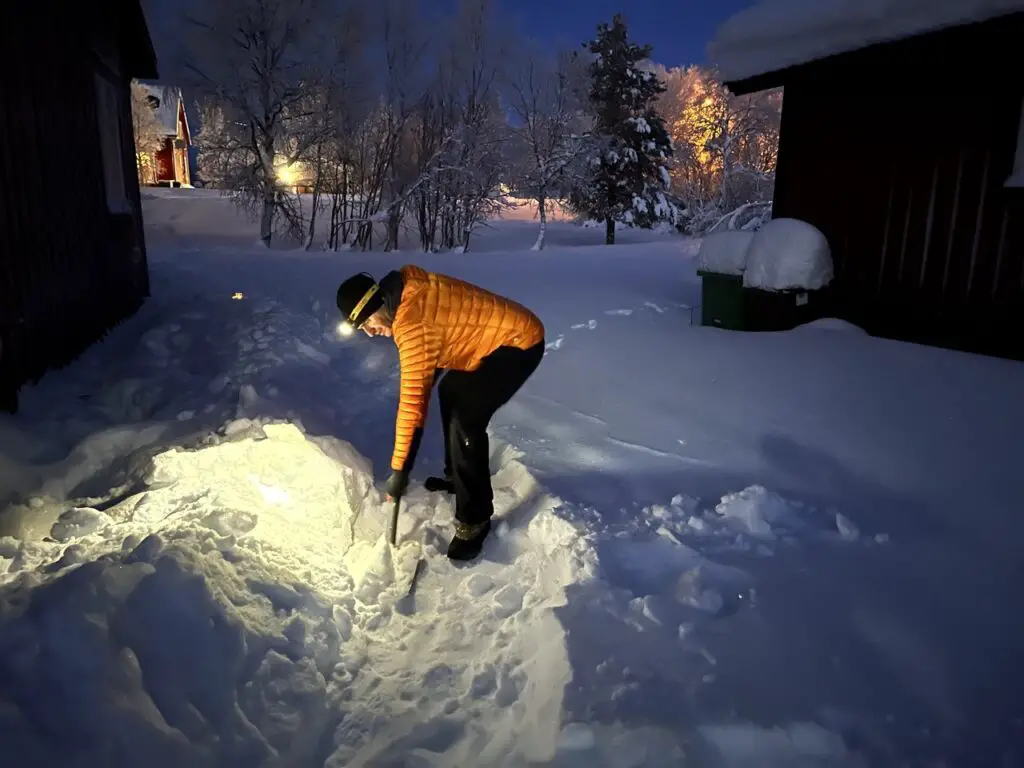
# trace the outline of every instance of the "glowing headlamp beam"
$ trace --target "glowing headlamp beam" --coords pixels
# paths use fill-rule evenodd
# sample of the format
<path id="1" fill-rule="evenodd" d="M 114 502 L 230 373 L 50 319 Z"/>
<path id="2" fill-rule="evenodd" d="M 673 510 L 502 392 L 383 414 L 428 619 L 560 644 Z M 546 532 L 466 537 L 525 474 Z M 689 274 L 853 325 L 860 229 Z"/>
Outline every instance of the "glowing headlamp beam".
<path id="1" fill-rule="evenodd" d="M 338 324 L 337 329 L 338 334 L 342 337 L 351 337 L 355 332 L 355 328 L 351 324 L 346 321 L 343 321 Z"/>

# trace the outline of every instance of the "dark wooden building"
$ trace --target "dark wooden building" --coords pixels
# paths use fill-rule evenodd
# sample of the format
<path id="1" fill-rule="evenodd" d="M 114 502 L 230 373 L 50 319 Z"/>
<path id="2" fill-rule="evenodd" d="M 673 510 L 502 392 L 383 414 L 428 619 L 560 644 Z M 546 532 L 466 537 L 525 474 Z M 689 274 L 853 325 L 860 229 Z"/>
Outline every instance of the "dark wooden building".
<path id="1" fill-rule="evenodd" d="M 97 0 L 87 3 L 54 0 L 6 3 L 0 15 L 0 408 L 15 410 L 20 386 L 69 361 L 138 309 L 150 292 L 133 143 L 130 104 L 131 77 L 157 78 L 155 54 L 139 0 Z"/>
<path id="2" fill-rule="evenodd" d="M 1018 10 L 971 23 L 959 23 L 767 71 L 725 79 L 728 89 L 739 95 L 780 86 L 785 87 L 773 216 L 802 218 L 820 228 L 830 241 L 836 273 L 830 311 L 876 335 L 1024 360 L 1024 65 L 1019 64 L 1024 38 L 1024 14 Z"/>

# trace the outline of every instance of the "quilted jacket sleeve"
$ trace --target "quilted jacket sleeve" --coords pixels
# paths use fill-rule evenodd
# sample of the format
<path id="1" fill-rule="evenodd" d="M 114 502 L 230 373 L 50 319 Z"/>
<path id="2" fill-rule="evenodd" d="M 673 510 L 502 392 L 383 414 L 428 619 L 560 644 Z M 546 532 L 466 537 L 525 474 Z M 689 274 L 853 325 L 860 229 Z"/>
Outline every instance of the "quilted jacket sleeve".
<path id="1" fill-rule="evenodd" d="M 399 351 L 400 367 L 400 393 L 391 468 L 396 471 L 406 469 L 406 463 L 415 459 L 412 449 L 416 432 L 424 427 L 430 395 L 440 355 L 440 339 L 434 330 L 421 323 L 413 323 L 400 330 L 396 328 L 395 341 Z"/>

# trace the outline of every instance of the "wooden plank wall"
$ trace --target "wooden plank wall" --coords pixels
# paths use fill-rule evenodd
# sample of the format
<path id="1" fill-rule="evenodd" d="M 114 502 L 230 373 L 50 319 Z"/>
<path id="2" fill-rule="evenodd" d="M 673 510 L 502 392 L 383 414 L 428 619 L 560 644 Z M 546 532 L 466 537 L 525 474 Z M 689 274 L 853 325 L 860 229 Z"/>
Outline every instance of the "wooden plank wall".
<path id="1" fill-rule="evenodd" d="M 136 215 L 111 215 L 107 210 L 99 145 L 93 76 L 95 66 L 89 29 L 108 32 L 94 6 L 87 14 L 80 5 L 47 10 L 45 3 L 16 4 L 5 10 L 10 22 L 4 35 L 3 98 L 0 102 L 0 313 L 0 408 L 14 410 L 18 386 L 39 379 L 46 371 L 66 364 L 140 306 L 148 291 L 138 191 L 130 145 L 123 158 Z M 124 113 L 121 125 L 130 133 L 130 113 Z"/>
<path id="2" fill-rule="evenodd" d="M 942 35 L 934 45 L 902 50 L 894 46 L 884 55 L 846 59 L 846 65 L 812 69 L 786 86 L 774 215 L 804 218 L 822 229 L 829 238 L 836 267 L 835 313 L 878 335 L 1024 359 L 1024 338 L 1010 329 L 1024 327 L 1024 190 L 1008 190 L 1002 185 L 1011 172 L 1024 91 L 1024 77 L 996 78 L 988 76 L 1012 49 L 1012 28 L 983 25 L 972 32 Z"/>

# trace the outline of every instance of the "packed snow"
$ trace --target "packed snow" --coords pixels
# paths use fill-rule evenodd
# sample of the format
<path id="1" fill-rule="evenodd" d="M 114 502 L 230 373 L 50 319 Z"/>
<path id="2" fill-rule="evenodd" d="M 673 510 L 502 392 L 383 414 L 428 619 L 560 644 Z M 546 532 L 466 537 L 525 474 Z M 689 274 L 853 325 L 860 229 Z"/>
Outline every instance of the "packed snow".
<path id="1" fill-rule="evenodd" d="M 729 82 L 768 73 L 872 45 L 927 33 L 946 27 L 981 21 L 1011 13 L 1024 11 L 1024 0 L 762 0 L 750 7 L 738 12 L 720 27 L 715 38 L 709 45 L 709 56 L 716 64 L 724 81 Z"/>
<path id="2" fill-rule="evenodd" d="M 702 240 L 698 254 L 699 268 L 704 271 L 737 276 L 741 276 L 745 271 L 751 243 L 755 232 L 740 230 L 729 230 L 706 235 Z"/>
<path id="3" fill-rule="evenodd" d="M 256 229 L 213 193 L 174 190 L 147 195 L 145 214 L 154 294 L 139 313 L 71 365 L 23 391 L 21 413 L 0 421 L 0 735 L 19 766 L 745 766 L 1020 765 L 1024 730 L 1021 594 L 1023 365 L 877 339 L 833 319 L 783 333 L 746 334 L 690 325 L 700 292 L 695 241 L 628 229 L 614 248 L 601 245 L 602 231 L 551 221 L 544 253 L 531 252 L 536 223 L 526 216 L 491 222 L 472 254 L 340 253 L 253 247 Z M 431 412 L 394 552 L 381 540 L 389 509 L 378 489 L 388 471 L 397 389 L 397 356 L 390 340 L 337 337 L 333 290 L 342 277 L 365 268 L 378 276 L 408 260 L 491 287 L 534 308 L 546 324 L 548 352 L 535 377 L 496 417 L 491 433 L 497 526 L 479 561 L 459 566 L 443 557 L 452 522 L 451 500 L 421 487 L 442 461 L 436 411 Z M 396 589 L 395 576 L 412 559 L 422 560 L 412 593 Z"/>
<path id="4" fill-rule="evenodd" d="M 827 286 L 833 278 L 833 265 L 828 240 L 821 231 L 805 221 L 789 218 L 779 218 L 768 221 L 754 234 L 750 244 L 743 279 L 744 286 L 763 290 L 776 291 L 795 289 L 818 290 Z"/>

